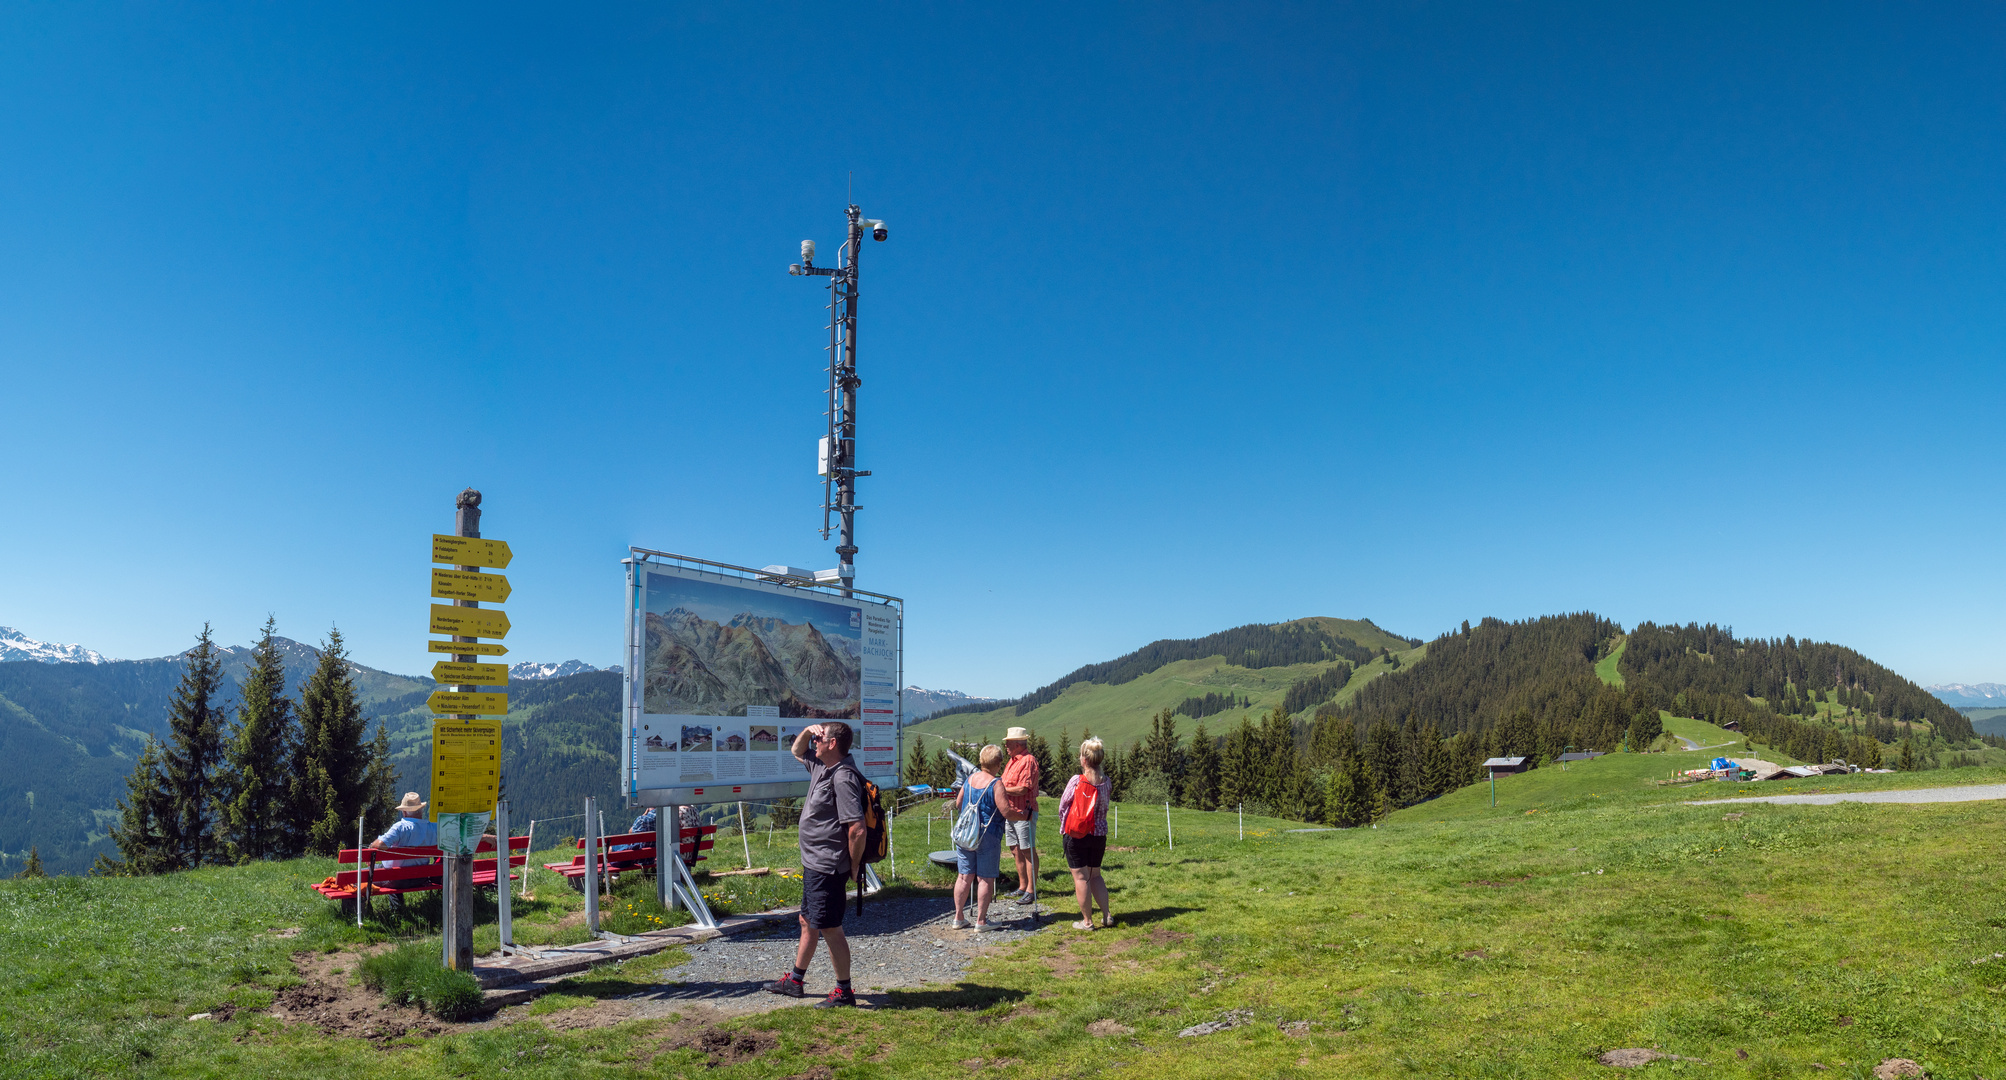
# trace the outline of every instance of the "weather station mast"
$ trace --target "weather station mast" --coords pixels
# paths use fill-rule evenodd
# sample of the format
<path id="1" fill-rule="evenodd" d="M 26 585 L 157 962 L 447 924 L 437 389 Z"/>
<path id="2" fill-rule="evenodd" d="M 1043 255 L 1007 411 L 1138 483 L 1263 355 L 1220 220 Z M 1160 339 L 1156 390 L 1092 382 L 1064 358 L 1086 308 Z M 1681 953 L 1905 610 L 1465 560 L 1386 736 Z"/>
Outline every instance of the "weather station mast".
<path id="1" fill-rule="evenodd" d="M 856 332 L 859 295 L 859 255 L 866 231 L 877 242 L 888 240 L 888 230 L 883 220 L 864 218 L 854 202 L 847 207 L 847 236 L 834 267 L 814 266 L 815 244 L 811 239 L 801 241 L 801 262 L 789 266 L 790 275 L 828 277 L 830 322 L 828 351 L 827 432 L 818 445 L 818 471 L 825 483 L 822 539 L 830 538 L 833 517 L 837 519 L 839 565 L 835 573 L 845 597 L 853 596 L 857 548 L 855 533 L 855 482 L 871 472 L 857 469 L 857 393 L 862 381 L 857 372 Z"/>

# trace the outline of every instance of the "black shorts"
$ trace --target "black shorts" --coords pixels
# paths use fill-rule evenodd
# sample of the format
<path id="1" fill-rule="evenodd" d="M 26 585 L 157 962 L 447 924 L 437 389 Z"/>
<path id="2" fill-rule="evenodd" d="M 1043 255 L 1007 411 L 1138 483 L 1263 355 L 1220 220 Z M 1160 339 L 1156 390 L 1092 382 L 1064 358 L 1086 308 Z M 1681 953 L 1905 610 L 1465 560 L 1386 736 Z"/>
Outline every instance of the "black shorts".
<path id="1" fill-rule="evenodd" d="M 1068 835 L 1062 837 L 1062 847 L 1069 869 L 1097 868 L 1101 867 L 1108 839 L 1104 836 L 1075 837 Z"/>
<path id="2" fill-rule="evenodd" d="M 849 880 L 847 873 L 826 874 L 809 868 L 803 868 L 803 898 L 801 912 L 809 927 L 817 930 L 842 927 L 844 919 L 846 890 Z"/>

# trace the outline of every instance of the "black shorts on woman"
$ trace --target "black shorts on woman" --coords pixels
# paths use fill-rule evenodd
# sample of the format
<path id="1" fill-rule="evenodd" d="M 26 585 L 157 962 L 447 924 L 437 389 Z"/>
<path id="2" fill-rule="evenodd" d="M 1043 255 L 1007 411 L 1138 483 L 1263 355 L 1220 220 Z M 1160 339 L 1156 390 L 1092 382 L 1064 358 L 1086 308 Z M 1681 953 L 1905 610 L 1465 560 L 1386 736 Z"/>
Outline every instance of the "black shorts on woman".
<path id="1" fill-rule="evenodd" d="M 1101 868 L 1107 843 L 1107 836 L 1091 836 L 1077 837 L 1065 834 L 1062 838 L 1062 846 L 1068 869 Z"/>

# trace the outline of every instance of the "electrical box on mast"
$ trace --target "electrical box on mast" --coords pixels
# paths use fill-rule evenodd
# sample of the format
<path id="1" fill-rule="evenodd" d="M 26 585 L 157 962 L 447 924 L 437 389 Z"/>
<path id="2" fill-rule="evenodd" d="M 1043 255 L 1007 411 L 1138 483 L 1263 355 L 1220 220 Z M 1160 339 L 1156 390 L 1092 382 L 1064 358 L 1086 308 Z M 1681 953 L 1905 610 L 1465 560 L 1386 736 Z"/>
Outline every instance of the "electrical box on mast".
<path id="1" fill-rule="evenodd" d="M 817 463 L 817 475 L 826 478 L 833 474 L 834 468 L 832 449 L 832 440 L 826 436 L 818 440 Z"/>

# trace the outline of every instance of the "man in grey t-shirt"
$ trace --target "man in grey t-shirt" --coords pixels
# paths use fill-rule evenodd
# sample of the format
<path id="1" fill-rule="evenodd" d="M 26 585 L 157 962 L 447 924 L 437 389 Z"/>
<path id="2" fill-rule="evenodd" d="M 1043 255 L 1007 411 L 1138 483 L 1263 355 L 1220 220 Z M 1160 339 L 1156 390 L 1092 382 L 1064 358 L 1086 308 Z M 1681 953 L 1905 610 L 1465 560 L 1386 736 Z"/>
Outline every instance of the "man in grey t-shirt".
<path id="1" fill-rule="evenodd" d="M 831 722 L 807 727 L 794 741 L 791 752 L 807 766 L 811 782 L 799 825 L 799 842 L 803 873 L 803 900 L 799 919 L 802 932 L 794 970 L 763 987 L 769 992 L 794 997 L 804 996 L 803 979 L 820 940 L 827 940 L 838 984 L 818 1007 L 854 1006 L 849 948 L 842 928 L 846 883 L 860 877 L 866 837 L 865 796 L 861 774 L 849 753 L 853 735 L 847 723 Z"/>

